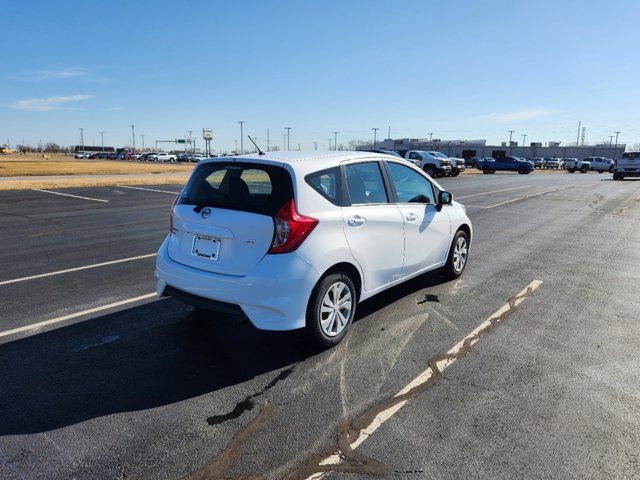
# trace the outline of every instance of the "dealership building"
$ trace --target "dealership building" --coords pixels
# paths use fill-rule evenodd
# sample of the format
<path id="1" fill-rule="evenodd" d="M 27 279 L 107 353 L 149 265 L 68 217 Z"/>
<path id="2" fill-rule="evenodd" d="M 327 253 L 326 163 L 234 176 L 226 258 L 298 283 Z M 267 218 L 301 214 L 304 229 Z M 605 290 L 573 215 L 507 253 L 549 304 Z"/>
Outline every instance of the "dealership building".
<path id="1" fill-rule="evenodd" d="M 526 146 L 521 146 L 516 142 L 504 142 L 500 145 L 487 145 L 486 140 L 452 140 L 405 138 L 403 139 L 387 139 L 376 142 L 375 146 L 371 144 L 357 146 L 358 150 L 382 149 L 395 151 L 403 156 L 408 150 L 434 150 L 443 152 L 445 155 L 456 158 L 469 158 L 473 157 L 490 158 L 497 158 L 507 156 L 513 156 L 527 158 L 581 158 L 592 157 L 619 158 L 626 148 L 626 144 L 611 145 L 607 144 L 585 145 L 563 145 L 559 142 L 549 142 L 545 144 L 533 142 Z"/>

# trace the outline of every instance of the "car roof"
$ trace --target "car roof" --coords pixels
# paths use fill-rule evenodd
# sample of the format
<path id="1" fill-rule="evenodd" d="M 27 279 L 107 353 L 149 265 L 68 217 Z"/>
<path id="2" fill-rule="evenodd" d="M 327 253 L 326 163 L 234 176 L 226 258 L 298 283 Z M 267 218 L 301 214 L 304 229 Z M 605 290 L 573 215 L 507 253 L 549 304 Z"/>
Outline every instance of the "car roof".
<path id="1" fill-rule="evenodd" d="M 309 152 L 299 151 L 279 151 L 275 152 L 265 152 L 264 155 L 254 154 L 236 155 L 229 157 L 221 157 L 211 158 L 200 162 L 200 165 L 204 164 L 230 160 L 263 163 L 280 165 L 289 167 L 295 172 L 302 175 L 313 172 L 337 166 L 346 161 L 365 159 L 385 159 L 405 162 L 405 160 L 395 156 L 386 154 L 360 151 L 313 151 Z"/>

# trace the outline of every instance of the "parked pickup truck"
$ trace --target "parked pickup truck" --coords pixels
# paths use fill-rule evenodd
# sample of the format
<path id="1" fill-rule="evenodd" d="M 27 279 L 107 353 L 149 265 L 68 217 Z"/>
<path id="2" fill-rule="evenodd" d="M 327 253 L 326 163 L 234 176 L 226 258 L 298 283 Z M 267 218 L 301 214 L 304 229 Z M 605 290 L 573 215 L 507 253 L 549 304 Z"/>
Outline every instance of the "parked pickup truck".
<path id="1" fill-rule="evenodd" d="M 451 162 L 448 158 L 442 158 L 439 156 L 433 156 L 430 152 L 426 151 L 411 150 L 405 153 L 405 158 L 421 168 L 431 177 L 440 177 L 451 174 L 452 169 Z"/>
<path id="2" fill-rule="evenodd" d="M 590 165 L 589 161 L 577 159 L 578 158 L 564 158 L 564 164 L 565 168 L 569 173 L 573 173 L 580 170 L 580 173 L 587 173 L 590 169 Z"/>
<path id="3" fill-rule="evenodd" d="M 433 155 L 445 160 L 449 160 L 451 163 L 451 171 L 450 175 L 453 177 L 457 176 L 465 170 L 465 160 L 459 158 L 449 157 L 439 151 L 428 151 L 429 154 Z"/>
<path id="4" fill-rule="evenodd" d="M 614 167 L 612 161 L 606 158 L 602 157 L 589 157 L 584 159 L 589 162 L 590 166 L 590 170 L 594 171 L 598 171 L 599 173 L 608 172 L 613 172 Z"/>
<path id="5" fill-rule="evenodd" d="M 515 171 L 521 174 L 529 174 L 534 168 L 533 163 L 516 157 L 507 156 L 502 158 L 486 159 L 478 162 L 478 168 L 485 174 L 492 174 L 498 171 Z"/>
<path id="6" fill-rule="evenodd" d="M 640 152 L 625 152 L 616 162 L 616 164 L 613 170 L 613 180 L 624 180 L 625 177 L 640 177 Z"/>

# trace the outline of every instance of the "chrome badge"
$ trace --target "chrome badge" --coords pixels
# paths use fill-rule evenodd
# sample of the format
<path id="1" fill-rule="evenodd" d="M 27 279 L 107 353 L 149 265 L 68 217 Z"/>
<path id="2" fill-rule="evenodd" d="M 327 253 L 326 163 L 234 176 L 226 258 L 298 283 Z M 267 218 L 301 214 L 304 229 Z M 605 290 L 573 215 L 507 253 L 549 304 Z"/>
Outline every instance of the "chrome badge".
<path id="1" fill-rule="evenodd" d="M 211 209 L 209 208 L 205 208 L 200 212 L 202 217 L 203 218 L 207 218 L 211 213 Z"/>

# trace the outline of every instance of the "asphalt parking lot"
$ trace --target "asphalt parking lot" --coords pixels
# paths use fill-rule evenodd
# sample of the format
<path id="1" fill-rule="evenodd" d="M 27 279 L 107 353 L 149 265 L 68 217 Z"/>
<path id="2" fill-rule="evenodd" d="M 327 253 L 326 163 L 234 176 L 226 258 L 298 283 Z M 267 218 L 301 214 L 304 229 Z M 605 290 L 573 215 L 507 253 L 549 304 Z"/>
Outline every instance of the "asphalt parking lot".
<path id="1" fill-rule="evenodd" d="M 446 283 L 436 272 L 411 281 L 361 304 L 349 335 L 336 349 L 320 352 L 310 347 L 301 332 L 265 333 L 238 319 L 202 315 L 172 299 L 155 299 L 154 254 L 167 231 L 169 207 L 181 186 L 105 187 L 0 192 L 0 479 L 70 479 L 369 478 L 370 474 L 393 478 L 491 479 L 498 478 L 640 478 L 640 248 L 640 181 L 613 182 L 610 174 L 573 174 L 471 175 L 439 181 L 466 207 L 475 229 L 468 268 L 461 279 Z M 490 319 L 491 329 L 478 331 Z"/>

